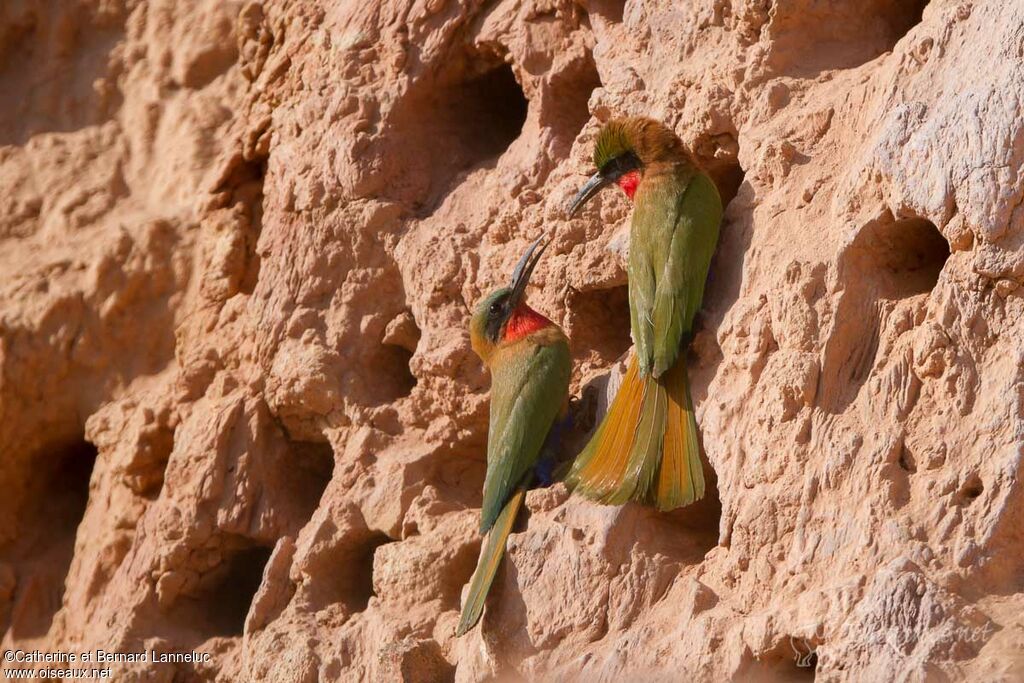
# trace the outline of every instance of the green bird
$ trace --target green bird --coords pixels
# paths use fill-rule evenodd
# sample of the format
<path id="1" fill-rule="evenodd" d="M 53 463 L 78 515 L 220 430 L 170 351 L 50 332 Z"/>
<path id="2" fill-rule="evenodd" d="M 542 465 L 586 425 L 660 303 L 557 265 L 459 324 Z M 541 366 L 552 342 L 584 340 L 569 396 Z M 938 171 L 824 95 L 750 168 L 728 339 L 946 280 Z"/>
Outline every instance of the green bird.
<path id="1" fill-rule="evenodd" d="M 480 532 L 486 535 L 456 633 L 461 636 L 474 626 L 483 612 L 485 600 L 505 550 L 506 542 L 542 454 L 558 420 L 566 411 L 571 362 L 567 338 L 557 325 L 525 304 L 524 294 L 531 275 L 547 244 L 538 250 L 540 239 L 532 244 L 516 266 L 510 286 L 495 291 L 478 304 L 470 324 L 472 347 L 491 372 L 490 414 L 486 473 L 484 485 Z"/>
<path id="2" fill-rule="evenodd" d="M 628 274 L 631 333 L 636 348 L 621 386 L 601 424 L 568 473 L 566 483 L 585 496 L 606 504 L 622 504 L 632 499 L 666 511 L 692 503 L 704 495 L 704 479 L 699 453 L 698 430 L 689 388 L 685 356 L 695 316 L 701 306 L 708 269 L 716 247 L 722 215 L 722 203 L 714 183 L 696 164 L 676 135 L 662 123 L 646 118 L 623 118 L 609 121 L 596 136 L 593 158 L 597 171 L 582 188 L 568 209 L 569 218 L 603 188 L 616 183 L 634 203 L 630 235 Z"/>

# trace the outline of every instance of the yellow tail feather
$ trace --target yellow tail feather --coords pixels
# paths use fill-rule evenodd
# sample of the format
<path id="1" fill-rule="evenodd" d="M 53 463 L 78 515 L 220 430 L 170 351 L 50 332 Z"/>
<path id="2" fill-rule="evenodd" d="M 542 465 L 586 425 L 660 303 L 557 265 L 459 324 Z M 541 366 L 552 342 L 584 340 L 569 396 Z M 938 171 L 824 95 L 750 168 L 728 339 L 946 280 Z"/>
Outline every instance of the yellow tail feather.
<path id="1" fill-rule="evenodd" d="M 633 500 L 654 505 L 660 510 L 668 510 L 690 504 L 704 495 L 704 480 L 700 459 L 697 426 L 689 392 L 685 362 L 682 357 L 662 378 L 640 377 L 635 355 L 630 360 L 627 372 L 607 414 L 588 444 L 576 459 L 566 479 L 569 485 L 586 497 L 608 504 L 620 504 Z"/>
<path id="2" fill-rule="evenodd" d="M 503 508 L 483 542 L 478 563 L 470 582 L 470 589 L 463 607 L 456 635 L 461 636 L 473 628 L 482 615 L 488 593 L 506 548 L 506 543 L 526 494 L 529 477 L 515 491 Z"/>
<path id="3" fill-rule="evenodd" d="M 566 479 L 569 486 L 596 500 L 608 502 L 607 498 L 618 492 L 625 478 L 632 445 L 642 406 L 644 384 L 639 378 L 638 364 L 633 357 L 614 400 L 602 422 L 586 447 L 576 458 Z"/>
<path id="4" fill-rule="evenodd" d="M 662 460 L 655 495 L 655 505 L 660 510 L 665 511 L 684 506 L 702 498 L 704 494 L 704 483 L 703 470 L 699 455 L 698 429 L 689 390 L 685 358 L 680 358 L 675 365 L 663 376 L 668 396 L 668 410 Z"/>

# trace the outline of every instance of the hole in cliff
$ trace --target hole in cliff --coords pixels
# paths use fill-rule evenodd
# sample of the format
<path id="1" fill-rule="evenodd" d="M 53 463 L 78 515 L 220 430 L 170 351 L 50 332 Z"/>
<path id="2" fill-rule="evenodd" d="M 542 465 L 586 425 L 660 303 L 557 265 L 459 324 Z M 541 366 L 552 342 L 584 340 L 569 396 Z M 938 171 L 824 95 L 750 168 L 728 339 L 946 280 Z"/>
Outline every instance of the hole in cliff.
<path id="1" fill-rule="evenodd" d="M 382 344 L 372 353 L 368 366 L 373 371 L 373 382 L 369 385 L 374 397 L 373 405 L 380 405 L 387 404 L 409 395 L 416 385 L 417 381 L 410 368 L 410 363 L 413 353 L 407 349 L 399 346 L 388 344 Z"/>
<path id="2" fill-rule="evenodd" d="M 739 154 L 738 133 L 733 130 L 728 132 L 703 136 L 694 142 L 693 154 L 698 165 L 704 169 L 714 182 L 721 198 L 723 209 L 735 198 L 744 179 L 745 173 L 738 160 Z"/>
<path id="3" fill-rule="evenodd" d="M 340 532 L 311 550 L 303 561 L 303 571 L 309 577 L 298 589 L 298 599 L 307 611 L 318 612 L 336 604 L 347 616 L 367 609 L 370 598 L 375 595 L 373 584 L 373 567 L 375 554 L 379 548 L 393 540 L 381 532 L 368 529 L 361 518 L 341 528 L 331 525 Z"/>
<path id="4" fill-rule="evenodd" d="M 704 497 L 692 504 L 666 512 L 658 512 L 650 507 L 632 503 L 627 504 L 615 515 L 616 519 L 607 536 L 607 547 L 613 563 L 629 562 L 629 554 L 638 549 L 651 557 L 659 555 L 679 564 L 690 566 L 700 564 L 708 553 L 718 545 L 721 525 L 722 506 L 718 488 L 717 474 L 706 458 L 706 452 L 701 444 L 700 451 L 705 487 Z M 588 433 L 574 452 L 578 451 L 590 438 Z M 598 413 L 598 424 L 605 414 Z"/>
<path id="5" fill-rule="evenodd" d="M 890 49 L 914 27 L 922 22 L 924 11 L 930 0 L 907 0 L 902 2 L 892 3 L 887 6 L 889 14 L 883 17 L 888 25 L 891 37 Z"/>
<path id="6" fill-rule="evenodd" d="M 528 109 L 528 103 L 509 63 L 503 65 L 469 81 L 452 93 L 452 103 L 462 107 L 471 99 L 479 99 L 484 119 L 471 122 L 465 111 L 461 114 L 461 122 L 466 130 L 476 136 L 475 150 L 478 160 L 490 159 L 505 151 L 519 135 L 525 122 Z"/>
<path id="7" fill-rule="evenodd" d="M 934 224 L 924 219 L 914 218 L 897 221 L 883 220 L 866 227 L 856 239 L 854 248 L 860 248 L 859 261 L 855 266 L 859 277 L 865 277 L 875 285 L 879 298 L 890 299 L 900 299 L 929 292 L 933 289 L 950 254 L 950 246 Z"/>
<path id="8" fill-rule="evenodd" d="M 343 567 L 335 573 L 335 585 L 329 589 L 332 593 L 327 602 L 341 604 L 351 613 L 362 612 L 367 608 L 370 598 L 375 596 L 373 585 L 373 570 L 374 556 L 378 548 L 392 541 L 389 537 L 382 533 L 372 532 L 369 536 L 346 553 Z"/>
<path id="9" fill-rule="evenodd" d="M 588 59 L 578 63 L 578 67 L 560 72 L 557 79 L 552 80 L 551 86 L 540 108 L 540 126 L 553 130 L 554 136 L 554 155 L 561 157 L 567 156 L 575 139 L 590 118 L 589 101 L 593 90 L 601 85 L 600 79 L 593 59 L 588 54 Z"/>
<path id="10" fill-rule="evenodd" d="M 290 496 L 300 507 L 299 517 L 303 525 L 310 519 L 319 505 L 323 495 L 332 478 L 335 463 L 333 449 L 329 443 L 293 441 L 289 445 L 289 460 L 281 470 L 285 478 L 284 484 L 290 492 Z"/>
<path id="11" fill-rule="evenodd" d="M 685 544 L 677 550 L 678 559 L 688 563 L 696 563 L 701 561 L 708 552 L 718 545 L 722 508 L 717 485 L 717 475 L 706 458 L 706 453 L 702 445 L 700 451 L 705 482 L 705 494 L 702 499 L 688 506 L 667 513 L 675 534 Z"/>
<path id="12" fill-rule="evenodd" d="M 593 0 L 589 3 L 588 12 L 589 15 L 596 15 L 610 23 L 621 23 L 623 19 L 626 0 Z"/>
<path id="13" fill-rule="evenodd" d="M 819 659 L 816 650 L 816 646 L 802 638 L 789 637 L 790 643 L 793 654 L 792 664 L 788 667 L 788 680 L 798 681 L 803 680 L 813 681 L 816 677 L 816 671 Z"/>
<path id="14" fill-rule="evenodd" d="M 960 502 L 966 505 L 971 503 L 983 493 L 984 487 L 980 477 L 977 473 L 972 473 L 962 485 L 958 493 L 958 498 Z"/>
<path id="15" fill-rule="evenodd" d="M 628 351 L 631 345 L 628 285 L 621 285 L 616 287 L 583 291 L 570 289 L 567 305 L 568 319 L 565 326 L 575 352 L 588 354 L 592 362 L 606 365 L 616 360 Z"/>
<path id="16" fill-rule="evenodd" d="M 178 598 L 171 611 L 171 617 L 178 623 L 200 633 L 205 638 L 218 636 L 225 637 L 236 637 L 242 635 L 246 618 L 254 597 L 262 582 L 263 572 L 272 552 L 271 548 L 252 544 L 250 540 L 235 538 L 230 542 L 241 544 L 231 551 L 226 560 L 203 576 L 195 590 Z"/>
<path id="17" fill-rule="evenodd" d="M 921 219 L 912 219 L 896 222 L 890 231 L 882 233 L 885 251 L 889 258 L 882 261 L 882 266 L 888 269 L 900 279 L 897 295 L 908 296 L 931 291 L 937 283 L 941 272 L 950 254 L 950 245 L 932 222 Z"/>
<path id="18" fill-rule="evenodd" d="M 451 68 L 457 75 L 417 83 L 394 110 L 386 126 L 385 155 L 399 172 L 387 179 L 382 191 L 390 198 L 408 203 L 418 216 L 428 216 L 439 203 L 459 174 L 494 162 L 518 138 L 526 119 L 528 103 L 510 65 L 500 61 L 498 56 L 477 55 L 467 57 L 462 69 Z"/>
<path id="19" fill-rule="evenodd" d="M 916 473 L 917 469 L 915 459 L 911 453 L 904 447 L 902 447 L 897 461 L 900 468 L 906 472 L 911 474 Z"/>
<path id="20" fill-rule="evenodd" d="M 139 453 L 126 469 L 124 476 L 125 482 L 132 491 L 145 499 L 153 501 L 158 498 L 163 487 L 166 467 L 173 449 L 175 430 L 169 427 L 163 427 L 150 433 L 139 447 Z"/>
<path id="21" fill-rule="evenodd" d="M 32 136 L 47 132 L 69 132 L 108 120 L 121 104 L 122 98 L 110 70 L 111 53 L 123 38 L 124 13 L 115 10 L 102 12 L 86 3 L 57 3 L 52 6 L 34 6 L 28 3 L 4 3 L 3 17 L 0 21 L 0 82 L 4 82 L 4 106 L 0 108 L 0 145 L 22 145 Z"/>
<path id="22" fill-rule="evenodd" d="M 268 156 L 264 154 L 247 161 L 239 154 L 230 159 L 220 173 L 219 179 L 211 193 L 217 195 L 216 206 L 231 207 L 235 227 L 244 243 L 244 262 L 230 274 L 230 282 L 225 290 L 217 293 L 217 297 L 228 298 L 239 292 L 250 295 L 254 290 L 259 276 L 260 260 L 257 250 L 258 241 L 262 228 L 264 187 L 268 164 Z"/>
<path id="23" fill-rule="evenodd" d="M 772 6 L 772 17 L 766 28 L 769 32 L 773 43 L 787 49 L 775 49 L 768 57 L 768 70 L 775 74 L 801 78 L 812 78 L 825 71 L 856 68 L 894 49 L 897 43 L 915 26 L 921 22 L 927 0 L 901 0 L 897 2 L 883 1 L 871 3 L 871 9 L 866 9 L 863 3 L 820 3 L 797 5 L 777 3 Z M 815 26 L 815 40 L 807 41 L 807 26 Z"/>
<path id="24" fill-rule="evenodd" d="M 709 170 L 719 192 L 724 210 L 735 198 L 745 178 L 745 173 L 737 160 L 712 166 Z"/>
<path id="25" fill-rule="evenodd" d="M 884 321 L 899 301 L 929 293 L 936 285 L 950 252 L 949 244 L 930 221 L 918 218 L 895 220 L 889 213 L 864 226 L 839 258 L 840 279 L 845 289 L 839 302 L 832 331 L 826 344 L 818 403 L 829 412 L 841 412 L 855 399 L 875 364 Z"/>
<path id="26" fill-rule="evenodd" d="M 755 657 L 748 654 L 737 674 L 739 679 L 759 683 L 782 681 L 791 682 L 815 680 L 819 658 L 816 652 L 820 644 L 801 637 L 785 636 L 772 649 Z"/>
<path id="27" fill-rule="evenodd" d="M 210 607 L 207 612 L 210 617 L 210 623 L 217 635 L 237 636 L 242 634 L 245 620 L 254 597 L 262 581 L 263 572 L 272 552 L 271 548 L 256 546 L 239 551 L 232 556 L 220 581 L 210 593 Z"/>
<path id="28" fill-rule="evenodd" d="M 251 161 L 241 163 L 228 181 L 228 185 L 231 189 L 231 199 L 240 213 L 240 223 L 244 233 L 246 261 L 239 285 L 239 290 L 245 294 L 251 294 L 254 290 L 259 277 L 261 263 L 257 248 L 258 240 L 262 229 L 264 186 L 268 162 L 266 156 Z"/>
<path id="29" fill-rule="evenodd" d="M 703 562 L 707 553 L 718 545 L 721 514 L 721 504 L 717 489 L 717 477 L 702 456 L 704 462 L 705 494 L 702 499 L 684 507 L 667 512 L 659 512 L 648 506 L 630 502 L 613 514 L 606 536 L 607 541 L 603 552 L 612 564 L 629 563 L 631 554 L 640 552 L 649 557 L 660 557 L 683 566 L 694 566 Z"/>
<path id="30" fill-rule="evenodd" d="M 10 559 L 16 568 L 17 589 L 13 597 L 11 625 L 14 638 L 40 637 L 46 634 L 55 615 L 62 605 L 66 577 L 73 558 L 77 530 L 87 507 L 91 474 L 97 455 L 97 448 L 83 439 L 61 447 L 44 449 L 33 461 L 35 470 L 33 478 L 27 485 L 25 506 L 19 516 L 19 532 L 17 540 L 3 553 L 4 559 Z"/>

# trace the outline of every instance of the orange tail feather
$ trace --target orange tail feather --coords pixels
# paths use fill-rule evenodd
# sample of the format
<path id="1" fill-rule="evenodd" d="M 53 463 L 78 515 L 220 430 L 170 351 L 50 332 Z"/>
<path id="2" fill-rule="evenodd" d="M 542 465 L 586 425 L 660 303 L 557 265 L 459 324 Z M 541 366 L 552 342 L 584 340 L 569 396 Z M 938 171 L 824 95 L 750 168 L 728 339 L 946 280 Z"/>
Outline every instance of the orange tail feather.
<path id="1" fill-rule="evenodd" d="M 668 510 L 690 504 L 704 495 L 704 480 L 700 459 L 697 426 L 689 393 L 685 361 L 682 357 L 662 378 L 640 377 L 637 362 L 634 355 L 620 387 L 601 424 L 585 448 L 577 457 L 566 479 L 569 485 L 584 496 L 606 504 L 619 504 L 632 500 L 654 505 L 661 510 Z"/>
<path id="2" fill-rule="evenodd" d="M 704 481 L 702 464 L 699 455 L 698 429 L 689 390 L 685 358 L 681 358 L 664 376 L 668 397 L 668 410 L 661 466 L 655 492 L 655 504 L 658 509 L 664 511 L 687 505 L 702 498 L 704 494 Z"/>

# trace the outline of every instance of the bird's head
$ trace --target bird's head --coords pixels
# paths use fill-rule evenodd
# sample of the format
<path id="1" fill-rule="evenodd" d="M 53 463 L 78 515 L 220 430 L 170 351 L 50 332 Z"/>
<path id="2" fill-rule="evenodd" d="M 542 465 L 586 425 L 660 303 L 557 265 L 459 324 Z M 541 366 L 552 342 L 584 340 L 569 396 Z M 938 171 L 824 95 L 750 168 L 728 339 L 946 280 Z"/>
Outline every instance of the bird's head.
<path id="1" fill-rule="evenodd" d="M 594 145 L 593 160 L 596 171 L 577 194 L 567 209 L 568 217 L 573 217 L 581 207 L 607 185 L 618 184 L 631 200 L 647 170 L 658 165 L 684 162 L 690 160 L 681 142 L 671 129 L 652 119 L 640 117 L 614 119 L 605 124 L 598 134 Z"/>
<path id="2" fill-rule="evenodd" d="M 543 237 L 531 244 L 516 266 L 510 284 L 491 293 L 478 304 L 471 319 L 471 342 L 474 350 L 486 364 L 495 349 L 502 345 L 516 341 L 538 330 L 553 324 L 550 320 L 527 306 L 524 300 L 525 290 L 531 275 L 548 243 L 541 245 Z"/>

